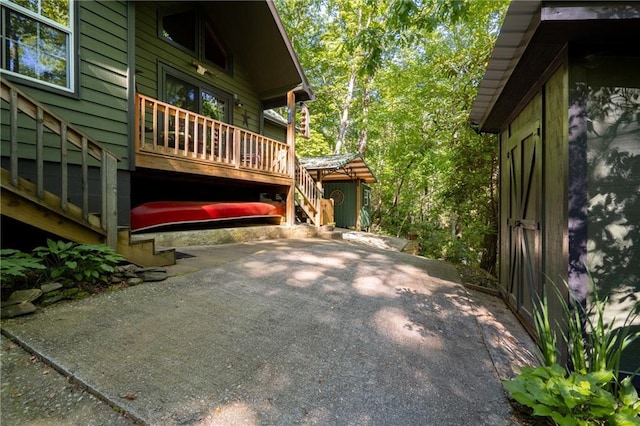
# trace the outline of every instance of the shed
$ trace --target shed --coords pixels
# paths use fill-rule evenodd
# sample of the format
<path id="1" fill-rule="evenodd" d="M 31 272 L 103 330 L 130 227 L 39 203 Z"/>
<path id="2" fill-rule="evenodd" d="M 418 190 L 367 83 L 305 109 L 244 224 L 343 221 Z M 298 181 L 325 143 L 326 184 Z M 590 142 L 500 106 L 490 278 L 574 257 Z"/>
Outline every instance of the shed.
<path id="1" fill-rule="evenodd" d="M 366 163 L 361 154 L 357 153 L 300 158 L 300 164 L 308 170 L 323 189 L 325 199 L 333 199 L 334 209 L 335 225 L 344 228 L 355 228 L 356 230 L 369 229 L 371 222 L 370 202 L 371 198 L 371 189 L 370 184 L 376 183 L 377 179 Z"/>
<path id="2" fill-rule="evenodd" d="M 581 304 L 588 305 L 592 291 L 609 298 L 608 312 L 620 318 L 637 307 L 640 299 L 640 120 L 640 53 L 636 41 L 640 23 L 640 3 L 614 1 L 606 2 L 513 1 L 509 8 L 471 112 L 470 122 L 480 132 L 498 133 L 500 146 L 500 289 L 505 299 L 529 329 L 533 329 L 533 305 L 536 295 L 548 294 L 552 314 L 552 324 L 561 324 L 562 312 L 552 287 L 557 286 L 568 299 L 563 280 Z M 626 351 L 621 368 L 632 373 L 640 364 L 640 341 Z M 640 327 L 637 320 L 632 327 Z"/>

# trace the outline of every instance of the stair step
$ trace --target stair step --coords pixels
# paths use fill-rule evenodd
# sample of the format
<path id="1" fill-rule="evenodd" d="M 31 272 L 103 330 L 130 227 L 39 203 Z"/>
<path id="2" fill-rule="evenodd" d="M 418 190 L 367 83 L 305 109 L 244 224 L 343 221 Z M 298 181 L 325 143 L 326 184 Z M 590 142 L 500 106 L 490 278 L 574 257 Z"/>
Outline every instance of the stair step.
<path id="1" fill-rule="evenodd" d="M 131 233 L 129 228 L 125 228 L 118 231 L 118 252 L 133 263 L 146 267 L 157 266 L 167 266 L 176 264 L 176 256 L 175 249 L 171 248 L 156 249 L 154 239 L 140 239 L 132 238 Z"/>

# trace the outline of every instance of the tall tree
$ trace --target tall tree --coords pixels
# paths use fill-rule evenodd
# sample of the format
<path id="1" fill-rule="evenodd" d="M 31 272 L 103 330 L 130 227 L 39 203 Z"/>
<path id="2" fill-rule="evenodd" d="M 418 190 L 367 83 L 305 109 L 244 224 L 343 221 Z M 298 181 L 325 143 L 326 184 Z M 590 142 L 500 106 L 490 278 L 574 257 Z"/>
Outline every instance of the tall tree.
<path id="1" fill-rule="evenodd" d="M 467 124 L 469 112 L 508 1 L 478 0 L 276 0 L 286 7 L 282 18 L 292 35 L 296 49 L 318 96 L 312 107 L 314 125 L 333 152 L 358 151 L 365 154 L 380 183 L 374 186 L 373 217 L 378 231 L 401 236 L 410 231 L 420 233 L 427 254 L 453 260 L 480 263 L 489 271 L 495 265 L 497 209 L 496 198 L 497 143 L 493 137 L 476 135 Z M 286 10 L 295 10 L 296 22 Z"/>

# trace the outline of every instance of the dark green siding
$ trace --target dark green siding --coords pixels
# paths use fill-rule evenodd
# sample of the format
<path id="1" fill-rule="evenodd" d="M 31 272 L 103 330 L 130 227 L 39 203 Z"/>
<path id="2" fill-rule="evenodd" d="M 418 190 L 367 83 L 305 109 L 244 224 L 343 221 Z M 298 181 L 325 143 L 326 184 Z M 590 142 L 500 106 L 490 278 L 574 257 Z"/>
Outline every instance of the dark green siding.
<path id="1" fill-rule="evenodd" d="M 46 106 L 63 119 L 82 130 L 90 137 L 121 158 L 118 168 L 125 169 L 129 168 L 128 107 L 128 72 L 127 27 L 128 22 L 126 2 L 118 1 L 102 2 L 82 1 L 77 4 L 78 15 L 76 33 L 79 38 L 78 74 L 77 78 L 78 82 L 77 96 L 65 95 L 33 85 L 21 85 L 20 79 L 12 79 L 25 92 Z M 46 151 L 47 159 L 58 160 L 60 156 L 54 150 Z M 3 125 L 7 123 L 4 108 L 3 104 Z M 23 143 L 34 138 L 20 138 Z M 3 126 L 3 135 L 7 134 Z"/>
<path id="2" fill-rule="evenodd" d="M 158 2 L 136 2 L 136 84 L 138 92 L 162 101 L 159 91 L 161 78 L 159 71 L 161 65 L 171 68 L 211 87 L 219 89 L 232 95 L 237 95 L 243 106 L 233 106 L 232 119 L 232 124 L 256 132 L 260 131 L 260 118 L 261 104 L 256 93 L 252 88 L 242 63 L 235 58 L 234 52 L 229 52 L 233 60 L 232 71 L 231 75 L 223 70 L 219 69 L 212 65 L 205 65 L 211 72 L 202 76 L 196 73 L 192 61 L 197 60 L 193 56 L 158 37 Z M 160 7 L 167 8 L 174 6 L 180 6 L 182 2 L 163 2 Z M 246 111 L 248 119 L 248 126 L 243 123 L 243 115 Z M 220 39 L 221 43 L 225 45 L 225 39 Z"/>
<path id="3" fill-rule="evenodd" d="M 357 224 L 357 215 L 360 214 L 361 227 L 364 231 L 371 225 L 370 214 L 370 205 L 364 201 L 370 196 L 370 186 L 361 183 L 360 199 L 361 198 L 360 204 L 361 206 L 360 212 L 357 211 L 357 182 L 350 181 L 344 182 L 325 182 L 323 186 L 324 188 L 324 198 L 330 198 L 333 191 L 339 190 L 345 195 L 341 204 L 334 206 L 334 218 L 336 226 L 343 228 L 354 228 Z"/>
<path id="4" fill-rule="evenodd" d="M 356 223 L 355 208 L 356 210 L 356 188 L 354 182 L 340 182 L 336 183 L 324 183 L 324 188 L 325 198 L 329 199 L 334 191 L 341 191 L 344 195 L 342 202 L 336 201 L 334 207 L 334 216 L 337 227 L 346 228 L 355 227 Z"/>
<path id="5" fill-rule="evenodd" d="M 264 124 L 263 133 L 265 136 L 282 142 L 286 142 L 286 128 L 283 127 L 271 122 L 272 121 L 265 120 Z"/>

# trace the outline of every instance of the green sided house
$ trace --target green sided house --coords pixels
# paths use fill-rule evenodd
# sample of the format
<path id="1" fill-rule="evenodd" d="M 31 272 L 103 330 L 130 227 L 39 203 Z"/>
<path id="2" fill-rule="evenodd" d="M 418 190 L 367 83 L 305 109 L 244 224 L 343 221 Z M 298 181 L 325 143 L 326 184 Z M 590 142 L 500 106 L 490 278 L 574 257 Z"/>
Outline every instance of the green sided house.
<path id="1" fill-rule="evenodd" d="M 320 201 L 317 185 L 301 185 L 302 180 L 313 181 L 306 171 L 297 167 L 295 151 L 296 111 L 301 103 L 315 98 L 272 1 L 146 1 L 2 0 L 1 6 L 1 43 L 2 99 L 1 111 L 2 217 L 4 223 L 23 223 L 70 240 L 93 243 L 105 242 L 128 254 L 131 245 L 121 228 L 129 225 L 130 210 L 143 203 L 156 200 L 233 201 L 283 200 L 287 205 L 283 223 L 294 224 L 296 190 L 308 216 L 314 218 Z M 286 108 L 287 121 L 268 112 L 274 108 Z"/>
<path id="2" fill-rule="evenodd" d="M 596 291 L 601 298 L 608 297 L 608 320 L 617 328 L 627 313 L 639 310 L 640 290 L 640 54 L 636 41 L 640 23 L 640 3 L 626 1 L 592 2 L 514 1 L 510 5 L 471 113 L 471 122 L 479 131 L 499 134 L 500 144 L 500 289 L 507 302 L 529 328 L 533 331 L 533 308 L 538 296 L 546 293 L 551 299 L 552 324 L 561 329 L 563 313 L 551 288 L 556 285 L 569 299 L 564 281 L 580 304 L 589 306 Z M 630 374 L 640 366 L 640 341 L 625 351 L 622 369 Z M 640 329 L 640 321 L 631 324 L 633 330 Z"/>

